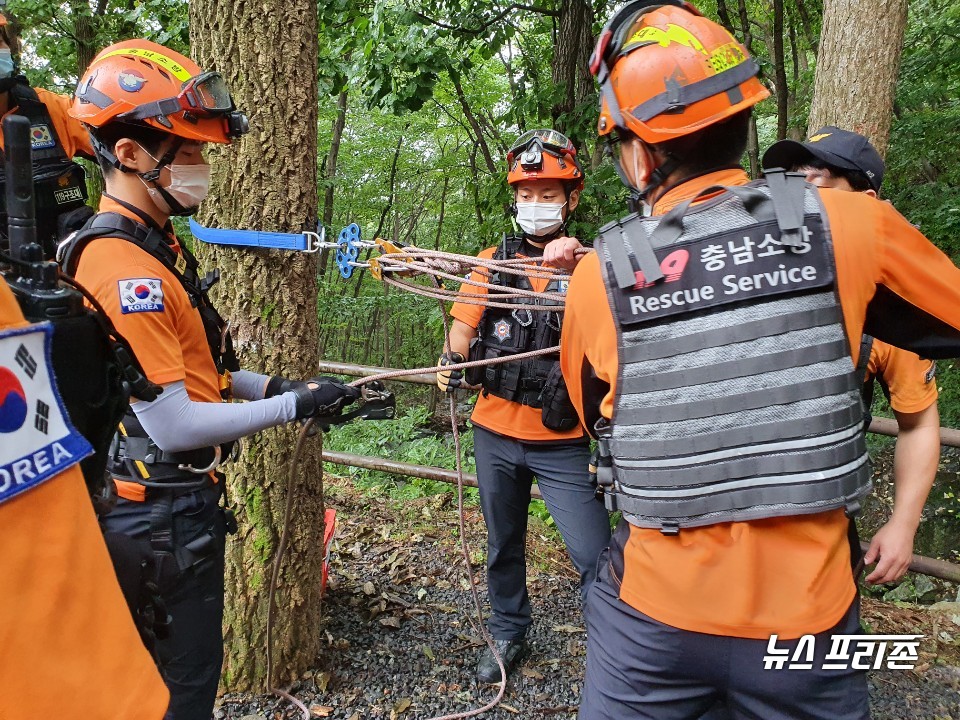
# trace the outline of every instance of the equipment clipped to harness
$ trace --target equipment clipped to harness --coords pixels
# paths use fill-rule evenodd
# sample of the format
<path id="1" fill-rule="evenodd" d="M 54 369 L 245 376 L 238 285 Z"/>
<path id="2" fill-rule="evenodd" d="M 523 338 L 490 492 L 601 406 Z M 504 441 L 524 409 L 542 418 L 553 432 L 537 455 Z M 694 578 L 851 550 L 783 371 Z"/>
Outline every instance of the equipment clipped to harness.
<path id="1" fill-rule="evenodd" d="M 56 263 L 44 262 L 42 250 L 37 243 L 34 211 L 29 118 L 13 114 L 4 119 L 3 128 L 6 153 L 7 232 L 11 253 L 2 260 L 10 265 L 4 272 L 26 319 L 32 322 L 49 321 L 53 326 L 52 361 L 59 390 L 73 424 L 95 449 L 95 453 L 80 464 L 92 498 L 109 498 L 105 481 L 106 456 L 113 434 L 127 406 L 130 393 L 145 401 L 153 400 L 160 390 L 148 381 L 128 343 L 115 329 L 94 298 L 73 281 L 60 276 Z M 84 296 L 93 309 L 84 306 Z"/>
<path id="2" fill-rule="evenodd" d="M 325 229 L 318 223 L 317 232 L 305 231 L 298 233 L 271 232 L 251 230 L 208 228 L 201 225 L 191 216 L 189 223 L 192 234 L 204 243 L 228 246 L 290 250 L 308 253 L 315 253 L 322 247 L 325 240 Z"/>

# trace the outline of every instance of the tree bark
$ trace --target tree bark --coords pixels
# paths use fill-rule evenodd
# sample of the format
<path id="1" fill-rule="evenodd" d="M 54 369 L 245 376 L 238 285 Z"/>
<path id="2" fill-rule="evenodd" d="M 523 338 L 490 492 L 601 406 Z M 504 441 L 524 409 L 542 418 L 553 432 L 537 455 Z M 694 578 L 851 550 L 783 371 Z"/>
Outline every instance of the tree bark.
<path id="1" fill-rule="evenodd" d="M 808 129 L 811 133 L 825 125 L 834 125 L 866 135 L 883 156 L 887 147 L 891 122 L 896 79 L 898 74 L 907 14 L 907 0 L 826 0 Z"/>
<path id="2" fill-rule="evenodd" d="M 224 73 L 238 106 L 250 115 L 251 132 L 232 146 L 207 146 L 214 173 L 210 197 L 204 204 L 200 222 L 225 227 L 295 232 L 316 227 L 316 206 L 318 89 L 316 72 L 318 51 L 317 0 L 264 0 L 258 4 L 239 1 L 194 0 L 190 4 L 191 47 L 200 66 Z M 318 443 L 308 443 L 293 486 L 288 486 L 288 462 L 298 429 L 294 426 L 267 431 L 245 440 L 238 461 L 227 465 L 230 502 L 239 509 L 240 531 L 227 544 L 224 688 L 231 691 L 263 690 L 267 684 L 265 647 L 269 576 L 280 537 L 284 504 L 288 493 L 294 493 L 294 519 L 277 589 L 273 639 L 274 682 L 282 685 L 293 681 L 315 662 L 320 649 L 321 615 L 320 581 L 323 557 L 321 499 L 322 465 Z M 215 303 L 230 323 L 242 364 L 255 371 L 298 378 L 317 374 L 316 255 L 200 246 L 204 267 L 220 266 L 224 277 L 213 292 Z"/>

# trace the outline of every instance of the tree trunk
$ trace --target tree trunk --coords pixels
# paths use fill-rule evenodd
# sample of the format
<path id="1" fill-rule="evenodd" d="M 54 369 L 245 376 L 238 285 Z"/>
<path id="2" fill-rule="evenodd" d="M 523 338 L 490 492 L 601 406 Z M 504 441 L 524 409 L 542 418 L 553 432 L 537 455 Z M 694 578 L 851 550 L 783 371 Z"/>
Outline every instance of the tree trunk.
<path id="1" fill-rule="evenodd" d="M 898 74 L 907 14 L 907 0 L 826 0 L 817 62 L 814 91 L 808 127 L 811 133 L 823 125 L 834 125 L 866 135 L 882 155 L 886 149 L 889 137 L 896 79 Z"/>
<path id="2" fill-rule="evenodd" d="M 234 94 L 237 106 L 249 114 L 252 131 L 235 145 L 207 147 L 214 173 L 210 199 L 204 203 L 201 222 L 223 227 L 295 232 L 315 228 L 317 207 L 316 154 L 318 103 L 317 66 L 318 36 L 316 0 L 264 0 L 259 3 L 194 0 L 190 4 L 191 47 L 200 66 L 222 72 Z M 299 429 L 294 426 L 264 432 L 245 440 L 238 461 L 227 465 L 230 501 L 239 511 L 240 531 L 227 545 L 224 689 L 236 691 L 263 690 L 270 679 L 266 677 L 266 623 L 270 572 L 282 530 L 281 524 L 287 493 L 294 493 L 294 519 L 278 585 L 273 636 L 274 682 L 281 685 L 293 681 L 315 662 L 320 649 L 321 615 L 320 583 L 323 557 L 321 499 L 322 465 L 318 443 L 308 443 L 293 487 L 288 485 L 288 462 Z M 261 372 L 302 379 L 317 374 L 316 255 L 270 250 L 261 251 L 198 247 L 205 268 L 220 267 L 224 276 L 212 294 L 222 314 L 229 320 L 243 366 Z"/>
<path id="3" fill-rule="evenodd" d="M 562 90 L 562 97 L 550 112 L 556 129 L 569 134 L 578 134 L 571 115 L 585 101 L 594 95 L 593 79 L 589 69 L 589 61 L 593 46 L 592 26 L 593 22 L 593 8 L 588 0 L 561 0 L 557 25 L 557 36 L 552 64 L 552 75 L 554 83 Z"/>

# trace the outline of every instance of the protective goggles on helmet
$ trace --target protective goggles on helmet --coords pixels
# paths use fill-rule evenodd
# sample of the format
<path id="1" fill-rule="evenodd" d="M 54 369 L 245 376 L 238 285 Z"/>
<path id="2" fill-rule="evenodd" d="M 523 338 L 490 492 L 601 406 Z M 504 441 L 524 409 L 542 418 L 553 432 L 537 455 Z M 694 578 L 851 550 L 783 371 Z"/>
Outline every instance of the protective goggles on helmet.
<path id="1" fill-rule="evenodd" d="M 124 120 L 141 120 L 152 118 L 164 125 L 167 116 L 182 112 L 205 118 L 223 116 L 227 118 L 230 137 L 237 137 L 248 131 L 248 123 L 245 115 L 237 111 L 226 83 L 220 74 L 214 71 L 207 71 L 188 79 L 183 85 L 177 96 L 141 105 L 118 117 Z"/>
<path id="2" fill-rule="evenodd" d="M 542 153 L 545 151 L 559 157 L 566 155 L 572 157 L 576 156 L 576 149 L 572 142 L 564 135 L 554 130 L 540 129 L 527 132 L 520 136 L 509 151 L 507 157 L 508 164 L 512 166 L 515 160 L 519 159 L 520 165 L 524 170 L 535 171 L 542 168 Z"/>

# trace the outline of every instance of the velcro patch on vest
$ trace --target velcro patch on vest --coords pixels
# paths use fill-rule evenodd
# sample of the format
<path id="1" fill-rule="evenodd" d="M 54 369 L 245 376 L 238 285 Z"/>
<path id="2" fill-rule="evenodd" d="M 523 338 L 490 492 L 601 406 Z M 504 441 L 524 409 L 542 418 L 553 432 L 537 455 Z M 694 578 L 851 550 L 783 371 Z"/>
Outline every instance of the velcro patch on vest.
<path id="1" fill-rule="evenodd" d="M 31 125 L 30 135 L 31 149 L 46 149 L 56 146 L 56 141 L 48 125 L 44 124 Z"/>
<path id="2" fill-rule="evenodd" d="M 70 187 L 54 190 L 54 197 L 57 204 L 60 205 L 76 202 L 83 202 L 83 195 L 79 185 Z"/>
<path id="3" fill-rule="evenodd" d="M 494 335 L 501 343 L 511 338 L 512 335 L 510 323 L 505 320 L 501 320 L 494 324 Z"/>
<path id="4" fill-rule="evenodd" d="M 22 328 L 0 331 L 0 504 L 36 486 L 76 464 L 93 452 L 92 446 L 70 424 L 55 386 L 50 355 L 50 346 L 53 330 L 49 322 Z"/>
<path id="5" fill-rule="evenodd" d="M 820 217 L 807 216 L 803 229 L 803 243 L 795 250 L 781 244 L 777 222 L 764 223 L 685 243 L 681 242 L 654 251 L 665 277 L 663 281 L 652 284 L 645 283 L 642 272 L 636 270 L 637 285 L 627 290 L 614 289 L 613 294 L 619 319 L 625 325 L 651 322 L 679 314 L 690 313 L 763 297 L 800 293 L 831 285 L 834 281 L 834 267 L 831 248 L 824 238 Z M 608 268 L 608 275 L 612 277 L 612 269 Z"/>
<path id="6" fill-rule="evenodd" d="M 117 281 L 122 313 L 126 314 L 144 312 L 163 312 L 164 308 L 162 284 L 162 280 L 155 278 L 131 278 Z"/>

